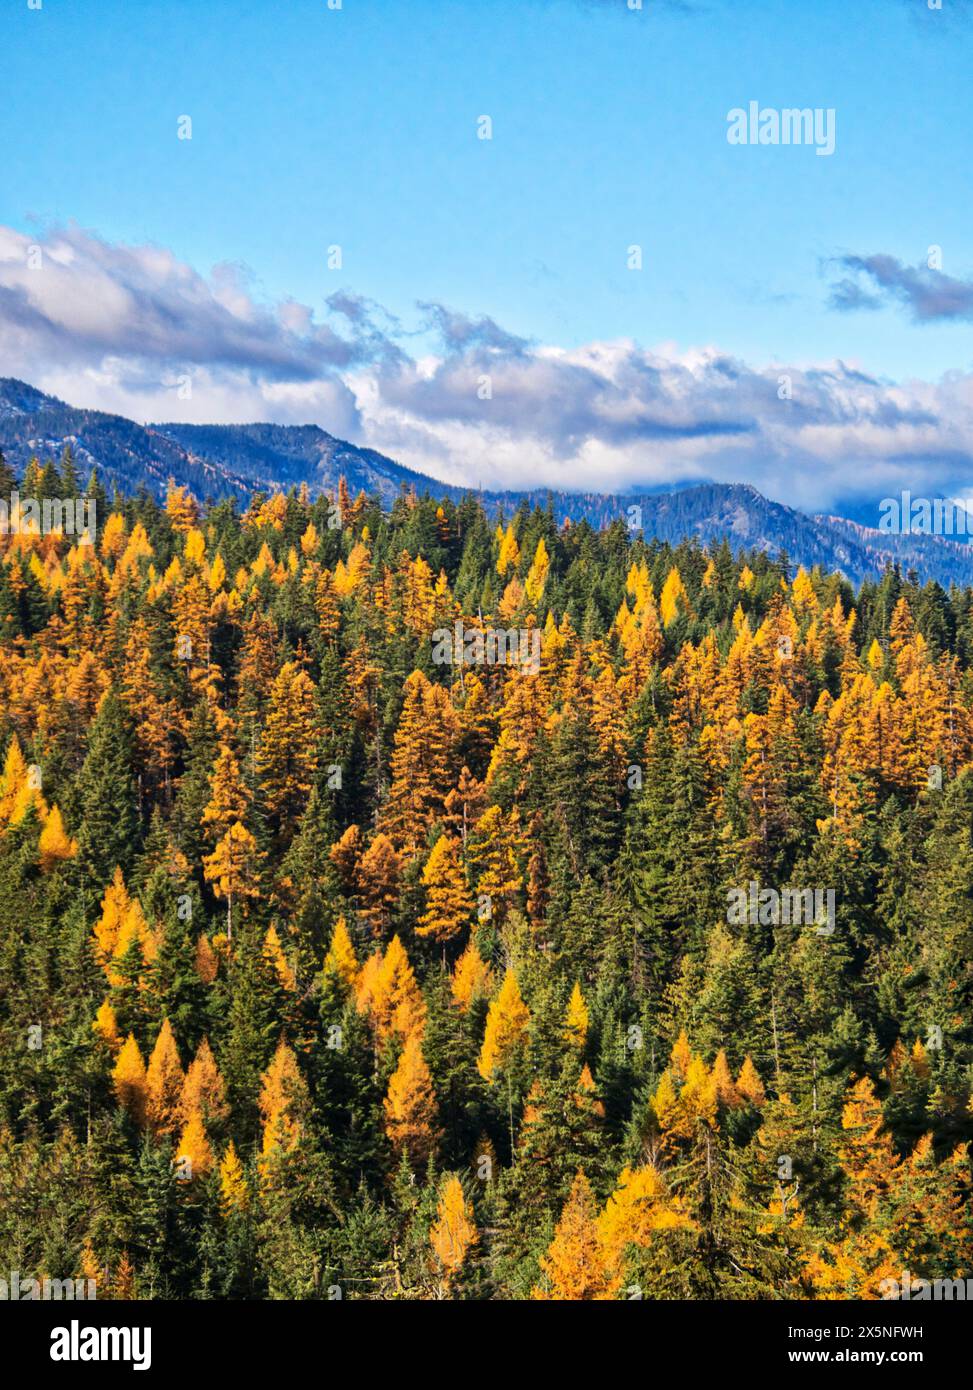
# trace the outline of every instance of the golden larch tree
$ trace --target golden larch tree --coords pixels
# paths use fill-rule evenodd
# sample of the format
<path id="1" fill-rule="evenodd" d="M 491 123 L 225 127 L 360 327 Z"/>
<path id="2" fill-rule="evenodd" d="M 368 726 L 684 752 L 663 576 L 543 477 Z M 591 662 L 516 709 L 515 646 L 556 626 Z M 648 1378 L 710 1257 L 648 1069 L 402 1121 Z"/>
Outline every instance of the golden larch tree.
<path id="1" fill-rule="evenodd" d="M 530 1018 L 529 1012 L 522 998 L 516 976 L 512 969 L 508 969 L 498 994 L 490 1005 L 487 1018 L 484 1039 L 477 1064 L 478 1071 L 485 1080 L 492 1083 L 498 1071 L 503 1070 L 508 1064 L 513 1054 L 524 1038 Z"/>
<path id="2" fill-rule="evenodd" d="M 424 1164 L 436 1147 L 439 1135 L 436 1127 L 437 1105 L 431 1074 L 422 1052 L 421 1039 L 414 1034 L 406 1039 L 398 1064 L 390 1080 L 387 1095 L 383 1103 L 386 1134 L 397 1152 L 406 1153 L 415 1168 Z"/>
<path id="3" fill-rule="evenodd" d="M 145 1124 L 147 1100 L 146 1070 L 144 1061 L 134 1035 L 130 1033 L 119 1051 L 112 1076 L 116 1099 L 140 1127 Z"/>
<path id="4" fill-rule="evenodd" d="M 221 1206 L 225 1214 L 245 1211 L 249 1203 L 249 1190 L 242 1165 L 234 1145 L 231 1140 L 221 1161 L 219 1170 Z"/>
<path id="5" fill-rule="evenodd" d="M 494 987 L 493 973 L 489 965 L 481 956 L 472 938 L 456 963 L 452 980 L 452 997 L 457 1006 L 465 1012 L 476 998 L 488 998 Z"/>
<path id="6" fill-rule="evenodd" d="M 214 1160 L 202 1116 L 196 1111 L 185 1124 L 176 1151 L 175 1161 L 180 1170 L 180 1175 L 189 1180 L 196 1180 L 207 1175 L 212 1170 Z"/>
<path id="7" fill-rule="evenodd" d="M 598 1301 L 613 1299 L 620 1286 L 620 1278 L 610 1270 L 599 1235 L 595 1215 L 595 1200 L 587 1177 L 580 1169 L 575 1178 L 570 1195 L 564 1207 L 548 1251 L 540 1260 L 543 1282 L 533 1290 L 532 1297 L 537 1300 L 576 1301 Z"/>
<path id="8" fill-rule="evenodd" d="M 281 669 L 271 685 L 269 709 L 257 758 L 261 794 L 268 813 L 279 821 L 282 829 L 290 830 L 305 807 L 310 796 L 318 763 L 317 748 L 319 732 L 316 692 L 313 682 L 296 662 L 287 662 Z"/>
<path id="9" fill-rule="evenodd" d="M 575 982 L 567 1008 L 564 1025 L 564 1039 L 576 1048 L 583 1049 L 586 1043 L 589 1024 L 589 1014 L 586 1002 L 582 993 L 579 982 Z"/>
<path id="10" fill-rule="evenodd" d="M 441 1188 L 436 1219 L 430 1231 L 430 1244 L 433 1252 L 445 1272 L 447 1284 L 461 1269 L 470 1250 L 478 1242 L 478 1234 L 471 1208 L 466 1199 L 459 1177 L 451 1174 Z"/>
<path id="11" fill-rule="evenodd" d="M 181 1098 L 186 1078 L 181 1065 L 178 1050 L 169 1020 L 165 1018 L 162 1024 L 149 1060 L 146 1077 L 146 1089 L 147 1099 L 146 1116 L 156 1135 L 177 1133 L 180 1125 Z"/>
<path id="12" fill-rule="evenodd" d="M 180 1118 L 185 1125 L 194 1114 L 199 1114 L 207 1127 L 223 1124 L 229 1117 L 229 1108 L 226 1101 L 224 1082 L 213 1055 L 208 1039 L 204 1036 L 187 1071 L 180 1098 Z"/>
<path id="13" fill-rule="evenodd" d="M 439 944 L 454 939 L 469 923 L 474 906 L 459 856 L 459 843 L 449 835 L 443 834 L 437 840 L 423 869 L 422 882 L 426 890 L 426 909 L 419 919 L 415 933 L 420 936 L 432 936 Z"/>
<path id="14" fill-rule="evenodd" d="M 359 973 L 358 963 L 345 918 L 342 914 L 336 922 L 327 954 L 325 958 L 323 969 L 325 973 L 336 975 L 348 989 L 354 989 Z"/>

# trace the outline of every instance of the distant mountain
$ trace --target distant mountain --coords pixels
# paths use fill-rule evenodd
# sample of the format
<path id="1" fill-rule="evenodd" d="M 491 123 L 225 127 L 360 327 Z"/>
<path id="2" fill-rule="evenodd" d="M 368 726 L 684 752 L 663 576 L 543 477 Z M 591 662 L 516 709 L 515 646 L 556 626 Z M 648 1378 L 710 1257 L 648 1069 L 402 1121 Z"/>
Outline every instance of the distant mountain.
<path id="1" fill-rule="evenodd" d="M 765 498 L 750 485 L 707 483 L 662 493 L 651 491 L 624 496 L 601 493 L 482 491 L 442 483 L 372 450 L 336 438 L 317 426 L 138 424 L 122 416 L 75 408 L 16 379 L 0 377 L 0 450 L 20 474 L 32 456 L 57 458 L 69 443 L 82 475 L 96 465 L 103 482 L 129 495 L 142 486 L 161 499 L 170 476 L 203 499 L 235 495 L 244 500 L 254 493 L 306 484 L 313 494 L 335 491 L 343 475 L 353 496 L 361 489 L 390 504 L 404 487 L 455 500 L 474 490 L 489 510 L 509 513 L 522 502 L 550 505 L 558 520 L 586 521 L 598 528 L 629 517 L 629 508 L 638 507 L 644 536 L 672 542 L 695 536 L 704 544 L 725 539 L 736 549 L 785 550 L 793 562 L 842 572 L 854 583 L 879 576 L 890 561 L 944 584 L 973 585 L 973 546 L 941 537 L 917 535 L 893 536 L 840 517 L 807 514 Z"/>
<path id="2" fill-rule="evenodd" d="M 695 535 L 704 543 L 726 538 L 734 549 L 753 548 L 772 552 L 784 550 L 792 560 L 808 567 L 818 564 L 825 570 L 839 570 L 857 585 L 865 578 L 879 578 L 889 562 L 898 562 L 904 573 L 913 568 L 922 580 L 935 579 L 945 586 L 973 584 L 973 546 L 942 537 L 917 534 L 893 535 L 836 516 L 808 514 L 769 500 L 748 484 L 705 484 L 674 493 L 631 499 L 641 505 L 644 534 L 673 542 Z"/>
<path id="3" fill-rule="evenodd" d="M 98 411 L 74 408 L 16 379 L 0 378 L 0 450 L 21 475 L 31 456 L 59 456 L 65 444 L 70 444 L 82 474 L 96 464 L 103 482 L 129 495 L 141 486 L 163 498 L 169 476 L 190 487 L 198 497 L 241 496 L 306 482 L 313 492 L 334 489 L 343 473 L 352 491 L 378 492 L 385 500 L 393 500 L 403 485 L 460 495 L 463 489 L 450 489 L 379 454 L 341 441 L 315 426 L 286 427 L 260 424 L 240 426 L 140 425 L 124 417 Z"/>

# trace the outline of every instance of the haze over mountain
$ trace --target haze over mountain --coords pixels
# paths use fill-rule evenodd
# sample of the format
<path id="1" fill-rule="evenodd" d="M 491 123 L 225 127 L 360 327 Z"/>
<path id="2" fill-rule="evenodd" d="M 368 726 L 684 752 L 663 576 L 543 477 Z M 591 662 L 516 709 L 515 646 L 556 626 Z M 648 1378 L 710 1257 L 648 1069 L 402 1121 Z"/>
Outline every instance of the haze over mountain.
<path id="1" fill-rule="evenodd" d="M 768 499 L 747 483 L 706 483 L 663 492 L 648 490 L 627 495 L 546 490 L 482 491 L 445 483 L 402 465 L 376 451 L 336 438 L 316 425 L 287 426 L 265 423 L 243 425 L 139 424 L 122 416 L 73 407 L 15 378 L 0 378 L 0 450 L 20 475 L 32 456 L 57 458 L 68 444 L 83 477 L 94 466 L 105 484 L 129 495 L 143 487 L 161 499 L 170 477 L 204 499 L 234 495 L 244 501 L 254 493 L 306 484 L 312 493 L 335 491 L 343 475 L 353 496 L 361 489 L 391 503 L 404 488 L 455 499 L 477 490 L 486 506 L 508 513 L 524 500 L 551 506 L 558 517 L 602 527 L 618 519 L 639 522 L 646 537 L 675 542 L 695 535 L 703 544 L 726 538 L 734 549 L 755 548 L 787 552 L 792 562 L 842 571 L 852 582 L 878 577 L 890 561 L 941 583 L 973 584 L 973 548 L 961 542 L 926 534 L 890 535 L 841 517 L 807 513 Z"/>

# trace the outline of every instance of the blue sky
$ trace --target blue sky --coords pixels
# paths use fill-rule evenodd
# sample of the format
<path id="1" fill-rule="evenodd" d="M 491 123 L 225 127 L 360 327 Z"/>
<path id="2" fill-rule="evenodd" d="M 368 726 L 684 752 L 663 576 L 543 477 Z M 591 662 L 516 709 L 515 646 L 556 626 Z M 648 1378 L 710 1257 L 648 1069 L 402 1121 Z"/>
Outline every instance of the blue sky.
<path id="1" fill-rule="evenodd" d="M 970 460 L 973 291 L 973 140 L 968 89 L 973 28 L 969 0 L 859 0 L 647 1 L 635 12 L 622 0 L 368 0 L 263 2 L 44 0 L 39 11 L 13 0 L 0 16 L 4 68 L 1 278 L 23 300 L 0 352 L 0 371 L 24 376 L 75 401 L 145 417 L 314 419 L 443 477 L 492 475 L 592 487 L 731 476 L 808 507 L 901 484 L 953 485 Z M 834 108 L 836 149 L 728 145 L 726 113 L 754 99 L 764 107 Z M 193 320 L 217 266 L 218 313 L 261 319 L 258 345 L 215 350 L 204 323 L 193 346 Z M 75 306 L 65 317 L 18 267 L 28 245 L 61 251 L 56 302 Z M 152 340 L 139 344 L 136 311 L 113 331 L 106 309 L 114 287 L 127 299 L 151 299 Z M 804 390 L 801 427 L 775 403 L 782 371 Z M 281 370 L 275 332 L 299 348 L 292 381 Z M 494 396 L 470 413 L 468 384 L 491 375 Z M 327 309 L 337 291 L 357 298 L 357 322 Z M 183 314 L 186 331 L 171 345 L 159 325 Z M 625 268 L 629 245 L 642 246 L 643 270 Z M 492 117 L 493 140 L 476 139 L 478 116 Z M 176 139 L 177 118 L 192 116 L 192 141 Z M 172 386 L 187 373 L 195 382 L 188 402 Z M 341 245 L 342 269 L 328 270 L 327 247 Z M 926 267 L 929 246 L 942 247 L 942 269 Z M 162 270 L 145 257 L 148 246 L 169 258 Z M 725 390 L 729 360 L 736 408 Z M 136 274 L 125 249 L 140 248 Z"/>

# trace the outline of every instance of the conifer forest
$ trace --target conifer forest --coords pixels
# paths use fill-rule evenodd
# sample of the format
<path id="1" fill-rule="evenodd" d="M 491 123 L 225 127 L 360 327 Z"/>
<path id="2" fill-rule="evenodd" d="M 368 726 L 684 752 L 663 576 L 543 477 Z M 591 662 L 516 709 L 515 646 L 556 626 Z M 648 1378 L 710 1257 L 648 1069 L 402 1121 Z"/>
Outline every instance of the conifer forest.
<path id="1" fill-rule="evenodd" d="M 0 538 L 0 1272 L 95 1281 L 99 1297 L 146 1300 L 877 1300 L 900 1278 L 954 1280 L 973 1276 L 973 918 L 973 594 L 893 567 L 862 585 L 762 550 L 648 540 L 622 516 L 600 530 L 527 503 L 507 512 L 404 488 L 390 506 L 344 485 L 314 497 L 305 487 L 204 504 L 173 482 L 163 502 L 82 480 L 70 450 L 0 479 L 0 493 L 97 501 L 94 538 L 24 528 Z"/>

